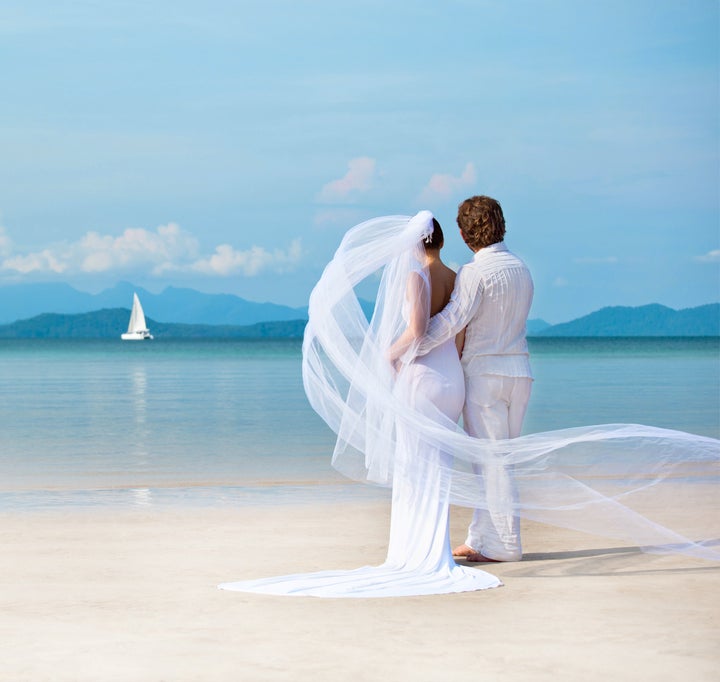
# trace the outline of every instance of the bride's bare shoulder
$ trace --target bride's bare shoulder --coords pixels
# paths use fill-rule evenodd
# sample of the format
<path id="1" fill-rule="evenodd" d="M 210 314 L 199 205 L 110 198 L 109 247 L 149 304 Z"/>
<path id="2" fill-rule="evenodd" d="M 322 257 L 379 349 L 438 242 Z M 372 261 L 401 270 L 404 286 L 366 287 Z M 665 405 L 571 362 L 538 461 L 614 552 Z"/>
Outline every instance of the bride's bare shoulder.
<path id="1" fill-rule="evenodd" d="M 435 314 L 445 306 L 449 300 L 454 287 L 456 274 L 453 270 L 440 261 L 438 261 L 429 267 L 432 291 L 432 297 L 431 314 Z"/>
<path id="2" fill-rule="evenodd" d="M 440 266 L 438 274 L 438 282 L 443 284 L 443 288 L 452 290 L 454 286 L 456 277 L 456 272 L 449 267 L 443 263 L 439 263 Z"/>

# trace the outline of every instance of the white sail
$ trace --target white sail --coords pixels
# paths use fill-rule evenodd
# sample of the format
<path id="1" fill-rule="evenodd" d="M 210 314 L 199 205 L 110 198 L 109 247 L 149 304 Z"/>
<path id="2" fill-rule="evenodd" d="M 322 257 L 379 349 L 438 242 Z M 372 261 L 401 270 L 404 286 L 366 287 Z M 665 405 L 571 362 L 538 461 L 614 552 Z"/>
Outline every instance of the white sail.
<path id="1" fill-rule="evenodd" d="M 134 293 L 132 310 L 127 332 L 138 332 L 147 331 L 145 318 L 143 310 L 138 297 L 136 293 Z"/>
<path id="2" fill-rule="evenodd" d="M 152 339 L 146 324 L 144 313 L 138 297 L 134 292 L 133 300 L 133 304 L 127 332 L 121 335 L 122 340 L 137 340 Z"/>

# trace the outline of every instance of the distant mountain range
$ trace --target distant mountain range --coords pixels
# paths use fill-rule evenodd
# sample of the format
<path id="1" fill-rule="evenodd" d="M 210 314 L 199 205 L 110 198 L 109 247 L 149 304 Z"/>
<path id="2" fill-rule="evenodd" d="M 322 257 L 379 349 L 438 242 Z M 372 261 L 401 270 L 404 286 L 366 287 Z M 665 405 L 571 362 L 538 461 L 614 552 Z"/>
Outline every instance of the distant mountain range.
<path id="1" fill-rule="evenodd" d="M 0 324 L 7 324 L 18 320 L 31 318 L 43 313 L 75 314 L 97 311 L 102 309 L 125 308 L 132 304 L 133 293 L 137 292 L 146 313 L 156 320 L 173 323 L 221 325 L 250 325 L 258 322 L 291 320 L 307 318 L 307 307 L 296 308 L 270 303 L 257 303 L 229 294 L 205 294 L 192 289 L 169 287 L 158 295 L 126 282 L 121 282 L 114 287 L 95 294 L 81 292 L 66 284 L 50 284 L 44 283 L 0 286 Z"/>
<path id="2" fill-rule="evenodd" d="M 301 337 L 307 318 L 307 307 L 293 308 L 270 303 L 256 303 L 229 294 L 211 295 L 192 290 L 169 287 L 160 294 L 153 294 L 128 283 L 120 283 L 115 287 L 95 295 L 84 293 L 64 284 L 37 284 L 0 287 L 0 324 L 0 338 L 116 338 L 127 328 L 133 291 L 140 296 L 151 332 L 158 338 L 238 337 L 243 338 Z M 692 308 L 676 310 L 657 304 L 634 307 L 607 307 L 572 321 L 555 325 L 536 319 L 527 321 L 529 336 L 601 337 L 620 336 L 720 336 L 720 302 Z M 367 314 L 372 312 L 372 303 L 361 302 Z"/>
<path id="3" fill-rule="evenodd" d="M 691 308 L 677 310 L 658 304 L 653 304 L 637 307 L 628 307 L 622 306 L 606 307 L 572 321 L 537 330 L 532 334 L 537 336 L 590 337 L 647 336 L 720 336 L 720 302 Z"/>

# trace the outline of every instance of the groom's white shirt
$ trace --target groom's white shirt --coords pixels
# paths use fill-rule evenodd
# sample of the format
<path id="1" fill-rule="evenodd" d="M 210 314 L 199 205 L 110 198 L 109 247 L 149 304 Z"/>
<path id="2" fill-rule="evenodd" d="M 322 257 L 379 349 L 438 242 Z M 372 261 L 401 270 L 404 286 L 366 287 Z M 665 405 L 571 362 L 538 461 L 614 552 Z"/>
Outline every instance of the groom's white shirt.
<path id="1" fill-rule="evenodd" d="M 519 435 L 530 392 L 532 380 L 526 336 L 526 323 L 533 295 L 533 285 L 528 267 L 501 242 L 486 247 L 475 253 L 473 260 L 458 271 L 454 290 L 448 305 L 430 320 L 428 330 L 419 347 L 419 355 L 424 353 L 466 328 L 466 337 L 461 359 L 465 376 L 466 396 L 463 424 L 468 434 L 481 438 L 511 438 Z M 486 495 L 486 508 L 475 510 L 465 544 L 490 558 L 508 561 L 519 560 L 522 555 L 519 518 L 513 513 L 517 490 L 511 474 L 501 462 L 486 461 L 472 468 L 481 473 Z"/>
<path id="2" fill-rule="evenodd" d="M 466 376 L 484 374 L 518 377 L 532 377 L 526 335 L 526 323 L 533 296 L 533 283 L 528 269 L 524 262 L 508 250 L 503 241 L 478 250 L 470 263 L 459 268 L 452 297 L 444 309 L 430 319 L 428 329 L 418 349 L 420 356 L 466 328 L 466 335 L 462 358 L 463 368 Z"/>

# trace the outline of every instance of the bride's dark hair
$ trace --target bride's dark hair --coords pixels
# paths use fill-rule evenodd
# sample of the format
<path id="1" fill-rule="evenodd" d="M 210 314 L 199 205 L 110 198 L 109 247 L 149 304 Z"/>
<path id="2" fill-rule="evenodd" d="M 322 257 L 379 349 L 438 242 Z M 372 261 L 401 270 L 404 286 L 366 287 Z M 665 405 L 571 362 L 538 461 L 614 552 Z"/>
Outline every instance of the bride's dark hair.
<path id="1" fill-rule="evenodd" d="M 441 227 L 438 221 L 433 216 L 433 232 L 424 241 L 425 250 L 438 250 L 442 248 L 444 244 L 444 235 Z"/>

